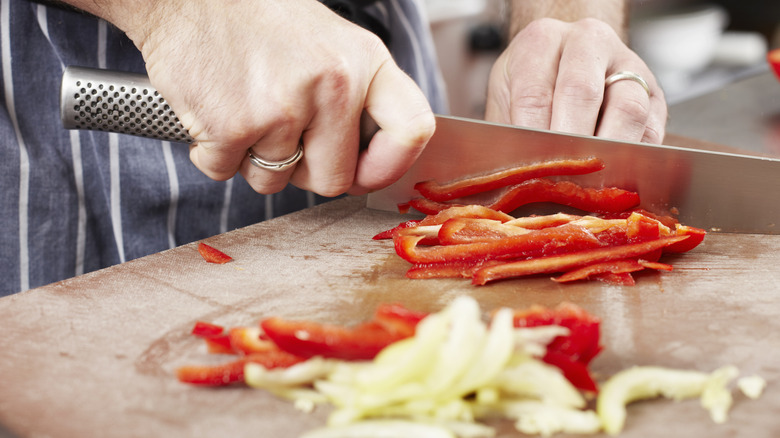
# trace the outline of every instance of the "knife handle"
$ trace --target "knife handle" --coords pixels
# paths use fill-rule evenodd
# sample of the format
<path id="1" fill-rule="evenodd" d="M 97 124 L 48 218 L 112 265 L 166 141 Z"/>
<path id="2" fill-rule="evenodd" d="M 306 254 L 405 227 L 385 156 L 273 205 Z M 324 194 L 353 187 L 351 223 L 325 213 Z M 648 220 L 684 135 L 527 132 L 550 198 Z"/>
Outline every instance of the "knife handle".
<path id="1" fill-rule="evenodd" d="M 190 143 L 194 141 L 165 100 L 144 75 L 118 71 L 69 66 L 65 68 L 62 78 L 60 93 L 60 114 L 63 127 L 67 129 L 78 129 L 95 130 L 127 134 L 175 142 Z"/>

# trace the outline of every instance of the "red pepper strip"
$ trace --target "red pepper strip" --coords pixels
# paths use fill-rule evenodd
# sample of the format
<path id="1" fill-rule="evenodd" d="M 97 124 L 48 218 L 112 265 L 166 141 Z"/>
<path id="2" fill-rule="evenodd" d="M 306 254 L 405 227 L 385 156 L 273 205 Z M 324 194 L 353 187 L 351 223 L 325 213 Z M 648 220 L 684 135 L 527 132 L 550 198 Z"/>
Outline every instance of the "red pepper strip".
<path id="1" fill-rule="evenodd" d="M 398 204 L 397 205 L 398 211 L 400 214 L 404 214 L 408 213 L 408 212 L 411 207 L 409 203 L 400 203 Z"/>
<path id="2" fill-rule="evenodd" d="M 225 332 L 225 328 L 223 326 L 206 322 L 200 321 L 196 321 L 196 322 L 190 334 L 200 337 L 207 338 L 215 337 L 221 335 Z"/>
<path id="3" fill-rule="evenodd" d="M 211 354 L 235 354 L 236 352 L 233 348 L 231 344 L 229 335 L 225 334 L 219 336 L 208 338 L 204 338 L 207 347 L 207 351 Z"/>
<path id="4" fill-rule="evenodd" d="M 517 185 L 510 188 L 496 201 L 490 207 L 496 210 L 507 212 L 513 211 L 519 207 L 527 204 L 539 202 L 549 202 L 564 205 L 588 212 L 600 213 L 619 212 L 637 206 L 640 201 L 639 194 L 617 188 L 584 188 L 570 181 L 560 181 L 556 182 L 542 179 L 533 179 Z"/>
<path id="5" fill-rule="evenodd" d="M 634 278 L 631 273 L 616 273 L 606 272 L 604 273 L 593 275 L 593 279 L 605 283 L 613 285 L 622 286 L 634 286 L 636 283 Z"/>
<path id="6" fill-rule="evenodd" d="M 780 49 L 772 49 L 767 52 L 767 61 L 771 67 L 777 79 L 780 79 Z"/>
<path id="7" fill-rule="evenodd" d="M 627 232 L 628 242 L 633 243 L 641 242 L 651 240 L 655 240 L 662 236 L 668 236 L 672 232 L 660 222 L 657 220 L 639 213 L 632 213 L 627 219 Z"/>
<path id="8" fill-rule="evenodd" d="M 548 351 L 542 359 L 543 361 L 560 369 L 565 377 L 572 385 L 581 390 L 592 392 L 598 392 L 598 388 L 588 369 L 587 365 L 577 361 L 566 355 L 555 351 Z"/>
<path id="9" fill-rule="evenodd" d="M 304 359 L 278 349 L 274 349 L 263 353 L 254 353 L 226 363 L 212 366 L 183 366 L 176 370 L 178 380 L 184 383 L 207 386 L 224 386 L 244 381 L 244 366 L 248 363 L 257 363 L 269 369 L 278 368 L 285 368 L 304 361 Z"/>
<path id="10" fill-rule="evenodd" d="M 582 218 L 582 216 L 562 213 L 557 213 L 557 214 L 538 216 L 533 215 L 525 217 L 521 217 L 508 221 L 507 225 L 511 225 L 529 229 L 539 229 L 562 225 Z"/>
<path id="11" fill-rule="evenodd" d="M 639 271 L 645 268 L 640 262 L 635 259 L 629 259 L 625 260 L 618 260 L 591 264 L 575 270 L 569 271 L 553 280 L 557 282 L 562 283 L 580 280 L 585 280 L 592 276 L 606 273 L 619 274 L 629 273 Z"/>
<path id="12" fill-rule="evenodd" d="M 419 225 L 420 220 L 410 220 L 401 223 L 395 227 L 381 232 L 375 235 L 372 239 L 377 240 L 392 239 L 393 235 L 398 231 L 402 229 L 408 228 L 415 227 Z"/>
<path id="13" fill-rule="evenodd" d="M 261 327 L 269 338 L 281 349 L 295 355 L 307 358 L 315 356 L 348 360 L 372 360 L 383 348 L 406 337 L 398 333 L 392 333 L 376 322 L 371 322 L 350 328 L 304 321 L 289 321 L 276 317 L 272 317 L 261 322 Z"/>
<path id="14" fill-rule="evenodd" d="M 202 242 L 198 243 L 198 250 L 201 255 L 206 261 L 210 263 L 223 264 L 228 262 L 232 260 L 232 258 L 224 253 Z"/>
<path id="15" fill-rule="evenodd" d="M 503 263 L 495 260 L 473 262 L 469 261 L 461 261 L 441 263 L 417 264 L 413 265 L 406 273 L 407 278 L 416 279 L 451 278 L 471 278 L 475 271 L 483 267 Z"/>
<path id="16" fill-rule="evenodd" d="M 483 285 L 488 282 L 497 280 L 544 273 L 563 272 L 591 264 L 629 258 L 639 257 L 643 255 L 684 240 L 689 236 L 672 236 L 653 241 L 603 248 L 592 249 L 566 254 L 505 263 L 503 264 L 479 269 L 472 278 L 472 283 L 476 285 Z"/>
<path id="17" fill-rule="evenodd" d="M 418 323 L 429 314 L 429 313 L 413 311 L 399 304 L 382 304 L 377 308 L 374 318 L 375 322 L 391 333 L 399 334 L 400 336 L 407 337 L 414 335 Z"/>
<path id="18" fill-rule="evenodd" d="M 455 218 L 449 220 L 442 224 L 438 234 L 439 244 L 448 245 L 490 241 L 529 233 L 529 230 L 516 226 L 502 224 L 501 222 L 489 219 Z"/>
<path id="19" fill-rule="evenodd" d="M 404 259 L 412 263 L 434 263 L 458 261 L 478 261 L 526 257 L 536 257 L 564 252 L 569 252 L 598 247 L 602 245 L 594 235 L 580 226 L 571 225 L 535 230 L 523 235 L 512 236 L 499 240 L 456 245 L 442 245 L 427 247 L 418 247 L 418 242 L 423 238 L 419 236 L 411 236 L 399 233 L 394 239 L 396 253 Z"/>
<path id="20" fill-rule="evenodd" d="M 568 302 L 564 302 L 552 309 L 541 306 L 535 305 L 527 309 L 513 311 L 513 322 L 515 327 L 533 327 L 553 325 L 569 328 L 569 335 L 556 337 L 547 347 L 548 352 L 552 351 L 565 355 L 573 360 L 587 365 L 602 349 L 600 342 L 600 319 L 590 314 L 577 305 Z"/>
<path id="21" fill-rule="evenodd" d="M 639 213 L 643 215 L 651 218 L 657 220 L 667 227 L 673 229 L 679 222 L 677 219 L 669 215 L 658 215 L 650 212 L 644 209 L 639 208 L 635 208 L 622 212 L 605 214 L 602 216 L 606 219 L 627 219 L 631 214 L 635 213 Z"/>
<path id="22" fill-rule="evenodd" d="M 417 243 L 420 245 L 437 245 L 440 243 L 438 237 L 439 232 L 441 225 L 427 225 L 425 226 L 419 226 L 401 229 L 397 230 L 393 238 L 398 235 L 413 236 L 419 236 L 423 238 Z"/>
<path id="23" fill-rule="evenodd" d="M 675 231 L 677 236 L 689 236 L 688 239 L 678 243 L 664 248 L 664 253 L 683 253 L 691 250 L 700 244 L 703 240 L 706 234 L 705 230 L 698 228 L 682 225 L 678 225 Z"/>
<path id="24" fill-rule="evenodd" d="M 465 205 L 463 206 L 451 206 L 433 215 L 429 215 L 420 222 L 420 225 L 440 225 L 453 218 L 475 218 L 490 219 L 502 222 L 505 222 L 516 219 L 505 213 L 480 205 Z"/>
<path id="25" fill-rule="evenodd" d="M 629 280 L 622 274 L 627 274 L 645 269 L 650 269 L 670 271 L 674 268 L 670 264 L 661 263 L 643 260 L 629 259 L 601 263 L 597 263 L 567 272 L 557 278 L 553 278 L 554 281 L 561 283 L 594 278 L 607 282 L 615 284 L 627 284 L 626 281 L 633 285 L 633 279 Z"/>
<path id="26" fill-rule="evenodd" d="M 262 332 L 259 327 L 234 327 L 229 330 L 230 345 L 235 352 L 242 354 L 262 353 L 271 350 L 278 350 L 278 348 L 272 341 L 261 338 Z"/>
<path id="27" fill-rule="evenodd" d="M 565 160 L 547 161 L 519 167 L 512 168 L 481 176 L 461 180 L 447 184 L 440 184 L 432 180 L 417 183 L 414 187 L 424 197 L 431 200 L 442 202 L 520 183 L 533 178 L 561 175 L 577 175 L 586 174 L 598 171 L 604 168 L 603 162 L 596 158 L 574 160 L 572 159 Z"/>
<path id="28" fill-rule="evenodd" d="M 433 201 L 425 198 L 414 198 L 416 199 L 411 199 L 408 203 L 411 207 L 426 215 L 434 215 L 442 211 L 452 207 L 459 206 L 464 206 L 460 204 L 452 204 Z"/>

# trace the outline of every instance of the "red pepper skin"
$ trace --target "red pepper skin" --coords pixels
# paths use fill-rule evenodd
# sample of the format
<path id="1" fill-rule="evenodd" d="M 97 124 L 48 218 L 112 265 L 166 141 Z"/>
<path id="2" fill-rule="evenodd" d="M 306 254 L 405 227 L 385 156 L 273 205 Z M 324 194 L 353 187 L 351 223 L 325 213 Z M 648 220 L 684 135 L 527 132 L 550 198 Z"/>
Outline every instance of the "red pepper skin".
<path id="1" fill-rule="evenodd" d="M 399 304 L 382 304 L 377 309 L 374 317 L 374 321 L 389 333 L 398 335 L 404 338 L 412 336 L 415 334 L 417 324 L 428 315 L 428 313 L 411 310 Z"/>
<path id="2" fill-rule="evenodd" d="M 424 198 L 414 198 L 407 203 L 413 208 L 424 214 L 429 215 L 434 215 L 442 211 L 455 206 L 464 206 L 461 204 L 453 204 L 445 203 L 434 201 Z"/>
<path id="3" fill-rule="evenodd" d="M 672 236 L 656 240 L 613 247 L 591 249 L 572 253 L 506 263 L 477 270 L 472 277 L 472 284 L 483 285 L 489 282 L 504 279 L 539 274 L 559 272 L 563 272 L 591 264 L 644 256 L 643 255 L 687 239 L 689 236 Z"/>
<path id="4" fill-rule="evenodd" d="M 520 183 L 529 179 L 560 175 L 580 175 L 595 172 L 604 168 L 603 162 L 595 157 L 590 159 L 547 161 L 525 166 L 513 168 L 473 178 L 464 179 L 448 184 L 440 184 L 432 180 L 418 183 L 413 187 L 424 197 L 430 200 L 442 202 Z"/>
<path id="5" fill-rule="evenodd" d="M 415 264 L 406 272 L 406 277 L 412 279 L 456 278 L 471 278 L 474 272 L 482 267 L 503 263 L 496 260 L 488 260 L 475 262 L 463 261 L 423 264 Z"/>
<path id="6" fill-rule="evenodd" d="M 260 353 L 254 353 L 222 364 L 210 366 L 185 366 L 178 368 L 176 372 L 178 380 L 184 383 L 205 386 L 224 386 L 244 381 L 244 366 L 248 363 L 257 363 L 269 369 L 289 367 L 305 360 L 304 359 L 278 349 Z"/>
<path id="7" fill-rule="evenodd" d="M 539 306 L 533 306 L 527 309 L 513 311 L 513 322 L 515 327 L 534 327 L 554 325 L 565 327 L 569 329 L 569 335 L 556 337 L 548 346 L 543 361 L 560 369 L 568 380 L 576 387 L 582 390 L 596 392 L 597 386 L 588 369 L 588 365 L 602 350 L 600 343 L 600 319 L 588 313 L 583 309 L 571 303 L 565 302 L 552 309 Z"/>
<path id="8" fill-rule="evenodd" d="M 202 242 L 198 243 L 198 250 L 202 257 L 209 263 L 222 264 L 226 263 L 232 260 L 232 258 L 226 254 Z"/>
<path id="9" fill-rule="evenodd" d="M 686 240 L 680 242 L 663 248 L 665 253 L 682 253 L 687 252 L 698 246 L 702 242 L 706 235 L 706 231 L 699 228 L 682 225 L 678 225 L 675 231 L 677 236 L 689 236 Z"/>
<path id="10" fill-rule="evenodd" d="M 548 351 L 558 352 L 586 365 L 590 363 L 599 353 L 602 349 L 600 342 L 600 319 L 590 314 L 580 307 L 568 302 L 564 302 L 552 309 L 536 305 L 526 309 L 513 311 L 513 324 L 517 328 L 556 325 L 568 328 L 571 332 L 565 336 L 557 336 L 547 347 Z"/>
<path id="11" fill-rule="evenodd" d="M 398 333 L 392 333 L 376 322 L 371 322 L 350 328 L 334 325 L 321 324 L 307 321 L 290 321 L 275 317 L 261 321 L 261 326 L 266 335 L 281 349 L 297 356 L 308 358 L 315 356 L 348 360 L 371 360 L 383 349 L 392 343 L 406 337 Z"/>
<path id="12" fill-rule="evenodd" d="M 278 347 L 272 342 L 265 339 L 261 339 L 262 330 L 258 327 L 235 327 L 228 330 L 228 335 L 232 349 L 237 353 L 247 355 L 255 353 L 264 353 L 271 350 L 278 350 Z"/>
<path id="13" fill-rule="evenodd" d="M 191 334 L 196 336 L 205 338 L 209 338 L 221 335 L 225 332 L 225 328 L 223 326 L 202 321 L 196 321 L 196 322 L 192 329 Z"/>
<path id="14" fill-rule="evenodd" d="M 633 259 L 619 260 L 588 265 L 581 268 L 569 271 L 558 277 L 552 279 L 557 282 L 563 283 L 594 278 L 613 284 L 617 284 L 624 285 L 633 284 L 633 279 L 630 275 L 630 273 L 648 269 L 671 271 L 673 266 L 667 264 Z"/>
<path id="15" fill-rule="evenodd" d="M 598 247 L 602 245 L 592 233 L 579 226 L 571 225 L 536 230 L 523 235 L 513 236 L 501 240 L 455 245 L 441 245 L 430 247 L 418 247 L 418 243 L 423 237 L 398 234 L 394 239 L 396 253 L 406 260 L 412 263 L 435 263 L 461 261 L 481 261 L 495 259 L 526 258 Z"/>
<path id="16" fill-rule="evenodd" d="M 570 181 L 560 181 L 556 182 L 542 179 L 533 179 L 510 188 L 496 201 L 489 206 L 493 209 L 509 213 L 524 205 L 539 202 L 549 202 L 567 206 L 594 213 L 609 213 L 620 212 L 639 205 L 640 199 L 637 193 L 615 188 L 584 188 Z"/>

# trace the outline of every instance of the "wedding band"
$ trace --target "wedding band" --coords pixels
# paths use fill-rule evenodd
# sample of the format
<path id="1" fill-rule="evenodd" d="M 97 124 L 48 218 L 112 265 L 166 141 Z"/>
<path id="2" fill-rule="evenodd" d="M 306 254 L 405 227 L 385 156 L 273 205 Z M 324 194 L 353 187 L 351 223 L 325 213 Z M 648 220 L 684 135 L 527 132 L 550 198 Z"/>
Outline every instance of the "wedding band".
<path id="1" fill-rule="evenodd" d="M 621 71 L 611 75 L 606 79 L 605 84 L 605 88 L 609 86 L 618 81 L 625 80 L 630 80 L 636 82 L 642 86 L 649 96 L 651 96 L 651 91 L 649 86 L 647 82 L 639 75 L 635 73 L 628 71 Z"/>
<path id="2" fill-rule="evenodd" d="M 296 164 L 303 156 L 303 144 L 299 143 L 297 150 L 293 155 L 283 160 L 277 161 L 271 161 L 265 160 L 253 154 L 251 148 L 247 152 L 250 163 L 259 168 L 272 171 L 281 172 L 290 168 Z"/>

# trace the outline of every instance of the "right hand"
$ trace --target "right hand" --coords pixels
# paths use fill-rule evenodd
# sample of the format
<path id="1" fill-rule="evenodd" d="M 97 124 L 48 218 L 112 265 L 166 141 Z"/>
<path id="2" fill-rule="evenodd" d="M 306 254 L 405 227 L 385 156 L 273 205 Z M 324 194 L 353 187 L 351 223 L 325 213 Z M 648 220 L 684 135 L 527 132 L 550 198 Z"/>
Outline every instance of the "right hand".
<path id="1" fill-rule="evenodd" d="M 167 100 L 195 141 L 190 150 L 191 161 L 208 176 L 223 181 L 240 172 L 257 193 L 273 193 L 281 190 L 289 183 L 328 197 L 348 192 L 356 195 L 394 183 L 412 164 L 434 131 L 435 119 L 422 91 L 397 67 L 379 37 L 340 17 L 315 0 L 290 0 L 274 1 L 172 0 L 158 3 L 141 19 L 115 21 L 142 51 L 151 82 Z M 266 160 L 277 161 L 293 155 L 301 138 L 304 146 L 304 157 L 294 168 L 279 173 L 254 167 L 247 158 L 247 150 Z M 365 151 L 359 154 L 360 119 L 364 109 L 380 127 Z"/>

